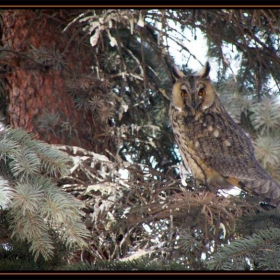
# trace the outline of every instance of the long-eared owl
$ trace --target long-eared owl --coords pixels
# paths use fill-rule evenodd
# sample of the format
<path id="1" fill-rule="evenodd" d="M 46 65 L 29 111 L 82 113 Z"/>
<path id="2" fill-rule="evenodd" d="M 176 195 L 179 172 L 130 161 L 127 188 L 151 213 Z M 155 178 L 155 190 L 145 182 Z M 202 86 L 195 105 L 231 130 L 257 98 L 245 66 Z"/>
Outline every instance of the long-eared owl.
<path id="1" fill-rule="evenodd" d="M 181 157 L 183 166 L 191 171 L 197 182 L 222 189 L 234 186 L 241 188 L 248 192 L 261 198 L 268 203 L 276 206 L 280 205 L 280 187 L 266 172 L 254 157 L 254 150 L 250 140 L 239 125 L 234 122 L 222 104 L 209 78 L 210 66 L 208 61 L 198 75 L 186 76 L 174 65 L 173 71 L 176 81 L 173 86 L 169 113 L 170 120 Z"/>

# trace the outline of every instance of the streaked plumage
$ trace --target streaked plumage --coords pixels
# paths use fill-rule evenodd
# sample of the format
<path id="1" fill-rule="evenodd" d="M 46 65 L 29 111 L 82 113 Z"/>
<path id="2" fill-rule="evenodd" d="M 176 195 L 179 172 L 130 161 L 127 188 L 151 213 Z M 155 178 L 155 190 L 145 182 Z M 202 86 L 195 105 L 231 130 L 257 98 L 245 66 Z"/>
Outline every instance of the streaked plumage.
<path id="1" fill-rule="evenodd" d="M 195 179 L 202 184 L 211 185 L 218 188 L 227 188 L 231 186 L 236 186 L 243 189 L 252 194 L 260 197 L 266 202 L 276 206 L 280 205 L 280 187 L 266 172 L 257 161 L 254 156 L 254 151 L 251 142 L 239 125 L 236 124 L 227 112 L 221 102 L 209 78 L 210 66 L 208 61 L 200 74 L 191 76 L 186 76 L 174 66 L 174 74 L 176 81 L 173 87 L 169 114 L 171 123 L 179 149 L 183 164 L 186 169 L 190 169 Z"/>

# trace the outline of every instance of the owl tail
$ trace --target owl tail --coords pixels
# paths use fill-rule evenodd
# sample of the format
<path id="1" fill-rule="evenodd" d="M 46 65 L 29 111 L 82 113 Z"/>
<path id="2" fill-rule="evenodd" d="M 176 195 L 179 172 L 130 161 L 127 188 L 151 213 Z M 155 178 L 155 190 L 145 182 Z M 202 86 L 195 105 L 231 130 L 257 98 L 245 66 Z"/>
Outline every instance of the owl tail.
<path id="1" fill-rule="evenodd" d="M 239 180 L 235 178 L 230 177 L 226 179 L 232 184 L 238 187 L 255 196 L 262 198 L 266 203 L 276 206 L 279 210 L 280 208 L 280 187 L 275 181 L 270 178 L 267 180 L 251 180 L 247 179 L 243 180 Z"/>

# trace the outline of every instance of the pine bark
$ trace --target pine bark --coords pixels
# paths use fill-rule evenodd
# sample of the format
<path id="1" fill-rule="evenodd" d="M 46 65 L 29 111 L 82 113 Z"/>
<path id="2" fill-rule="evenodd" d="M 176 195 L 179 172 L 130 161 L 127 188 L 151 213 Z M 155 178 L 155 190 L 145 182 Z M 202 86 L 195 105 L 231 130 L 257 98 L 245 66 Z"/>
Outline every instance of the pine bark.
<path id="1" fill-rule="evenodd" d="M 71 19 L 67 10 L 34 10 L 12 9 L 3 11 L 2 16 L 3 25 L 2 30 L 2 48 L 9 51 L 1 52 L 6 55 L 0 61 L 0 65 L 3 70 L 0 78 L 5 82 L 8 107 L 7 114 L 8 124 L 15 128 L 19 127 L 36 135 L 38 139 L 54 144 L 64 144 L 78 146 L 86 149 L 99 151 L 107 148 L 104 142 L 97 148 L 98 141 L 94 141 L 94 134 L 100 134 L 97 127 L 93 127 L 92 114 L 83 110 L 77 110 L 76 106 L 65 85 L 65 80 L 69 71 L 81 74 L 90 72 L 92 60 L 89 52 L 78 52 L 72 32 L 61 32 Z M 54 61 L 50 60 L 49 65 L 43 57 L 34 58 L 35 50 L 52 49 L 63 55 L 63 59 L 68 63 L 60 69 L 54 67 Z M 48 126 L 46 118 L 57 118 L 56 121 L 50 122 Z M 43 65 L 40 61 L 44 61 Z"/>

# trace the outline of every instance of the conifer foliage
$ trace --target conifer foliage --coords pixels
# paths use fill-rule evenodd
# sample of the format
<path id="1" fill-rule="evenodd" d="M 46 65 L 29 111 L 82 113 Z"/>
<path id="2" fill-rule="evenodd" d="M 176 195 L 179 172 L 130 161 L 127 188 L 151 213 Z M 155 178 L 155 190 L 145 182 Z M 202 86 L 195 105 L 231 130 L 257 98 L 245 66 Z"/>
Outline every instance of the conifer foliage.
<path id="1" fill-rule="evenodd" d="M 76 245 L 83 247 L 87 246 L 85 239 L 90 235 L 81 220 L 81 211 L 82 203 L 57 187 L 55 177 L 57 178 L 68 174 L 71 161 L 66 154 L 34 138 L 23 130 L 18 129 L 6 128 L 1 131 L 0 141 L 1 167 L 2 174 L 0 191 L 1 197 L 1 208 L 6 210 L 9 227 L 7 234 L 21 241 L 27 242 L 30 246 L 30 250 L 34 255 L 35 260 L 41 255 L 47 260 L 51 258 L 54 254 L 55 247 L 50 230 L 55 230 L 63 242 L 69 247 Z"/>
<path id="2" fill-rule="evenodd" d="M 2 124 L 0 134 L 0 242 L 1 246 L 0 269 L 137 270 L 279 270 L 279 214 L 276 210 L 242 191 L 236 196 L 195 184 L 192 174 L 181 172 L 180 159 L 168 118 L 169 96 L 174 81 L 170 65 L 175 64 L 187 73 L 194 73 L 193 61 L 201 65 L 206 62 L 190 51 L 190 45 L 197 41 L 207 47 L 207 58 L 212 64 L 211 77 L 224 105 L 230 114 L 252 139 L 256 157 L 267 171 L 280 183 L 280 122 L 279 81 L 280 77 L 279 42 L 280 9 L 98 9 L 1 9 L 0 80 L 0 120 Z M 206 40 L 199 42 L 198 33 L 202 34 Z M 179 56 L 174 54 L 174 48 L 178 50 Z"/>

